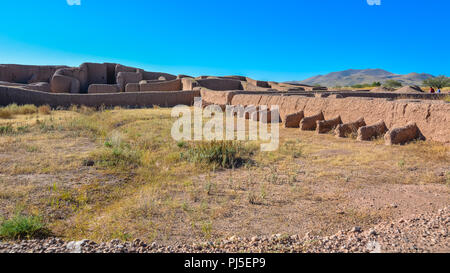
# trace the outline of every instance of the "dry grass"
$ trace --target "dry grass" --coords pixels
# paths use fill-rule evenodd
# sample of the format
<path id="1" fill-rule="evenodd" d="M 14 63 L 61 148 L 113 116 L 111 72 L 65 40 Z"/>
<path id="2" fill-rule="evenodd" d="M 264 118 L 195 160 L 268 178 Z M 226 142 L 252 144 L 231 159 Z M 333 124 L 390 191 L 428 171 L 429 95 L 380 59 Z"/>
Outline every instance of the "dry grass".
<path id="1" fill-rule="evenodd" d="M 11 113 L 12 112 L 5 109 L 0 109 L 0 118 L 3 119 L 11 119 L 13 116 L 13 114 Z"/>
<path id="2" fill-rule="evenodd" d="M 39 107 L 38 108 L 38 112 L 41 114 L 46 115 L 50 115 L 51 113 L 51 109 L 49 105 L 43 105 Z"/>
<path id="3" fill-rule="evenodd" d="M 38 112 L 38 108 L 34 105 L 29 104 L 23 105 L 11 104 L 7 106 L 2 108 L 2 110 L 10 112 L 13 115 L 26 115 L 33 114 Z"/>
<path id="4" fill-rule="evenodd" d="M 27 116 L 29 119 L 29 115 L 36 114 L 46 115 L 50 115 L 51 114 L 51 110 L 50 106 L 46 105 L 40 106 L 41 107 L 37 107 L 34 105 L 29 104 L 23 105 L 11 104 L 5 107 L 0 107 L 0 119 L 13 119 L 19 118 L 16 116 Z"/>
<path id="5" fill-rule="evenodd" d="M 404 202 L 405 213 L 412 209 L 427 209 L 431 199 L 435 205 L 448 201 L 450 173 L 448 169 L 449 147 L 437 143 L 418 142 L 403 146 L 389 147 L 377 142 L 357 142 L 352 139 L 336 139 L 330 135 L 317 136 L 312 132 L 300 132 L 295 129 L 281 129 L 279 151 L 263 153 L 254 148 L 260 143 L 245 143 L 245 157 L 253 159 L 239 168 L 224 169 L 218 164 L 200 164 L 186 156 L 195 144 L 172 141 L 170 131 L 174 119 L 170 117 L 170 109 L 99 109 L 72 106 L 68 111 L 55 110 L 49 115 L 19 115 L 11 120 L 0 121 L 0 126 L 11 128 L 12 132 L 0 135 L 0 215 L 9 218 L 20 206 L 30 215 L 42 215 L 54 234 L 72 239 L 88 238 L 98 240 L 141 238 L 147 240 L 170 241 L 190 241 L 200 239 L 213 239 L 236 234 L 241 235 L 284 233 L 300 233 L 312 230 L 320 234 L 328 234 L 338 229 L 355 225 L 366 226 L 400 214 L 385 206 L 394 202 Z"/>

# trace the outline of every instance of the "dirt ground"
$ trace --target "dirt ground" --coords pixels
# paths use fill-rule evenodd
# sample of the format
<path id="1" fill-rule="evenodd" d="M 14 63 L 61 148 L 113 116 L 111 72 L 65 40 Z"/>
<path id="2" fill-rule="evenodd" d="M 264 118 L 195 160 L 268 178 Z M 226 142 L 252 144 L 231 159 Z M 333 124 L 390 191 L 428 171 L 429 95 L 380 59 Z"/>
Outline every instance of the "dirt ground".
<path id="1" fill-rule="evenodd" d="M 51 115 L 22 115 L 9 119 L 0 119 L 0 126 L 24 127 L 19 133 L 0 135 L 0 216 L 6 219 L 18 211 L 40 215 L 45 219 L 54 235 L 67 239 L 88 239 L 104 241 L 116 238 L 130 240 L 136 238 L 164 243 L 188 243 L 203 240 L 219 240 L 234 235 L 247 237 L 277 234 L 300 235 L 310 234 L 328 236 L 339 230 L 359 226 L 365 228 L 381 222 L 399 219 L 416 214 L 435 211 L 450 205 L 450 147 L 430 142 L 416 142 L 401 146 L 385 146 L 382 141 L 358 142 L 353 139 L 338 139 L 330 134 L 317 135 L 313 132 L 302 132 L 297 129 L 280 129 L 280 149 L 274 152 L 255 152 L 251 161 L 236 169 L 208 169 L 179 159 L 180 149 L 170 137 L 170 128 L 173 120 L 170 116 L 170 109 L 117 109 L 100 112 L 52 111 Z M 127 153 L 123 160 L 113 166 L 96 162 L 109 162 L 111 154 L 106 142 L 114 142 L 117 137 L 123 142 Z M 139 147 L 138 166 L 133 165 L 135 147 Z"/>

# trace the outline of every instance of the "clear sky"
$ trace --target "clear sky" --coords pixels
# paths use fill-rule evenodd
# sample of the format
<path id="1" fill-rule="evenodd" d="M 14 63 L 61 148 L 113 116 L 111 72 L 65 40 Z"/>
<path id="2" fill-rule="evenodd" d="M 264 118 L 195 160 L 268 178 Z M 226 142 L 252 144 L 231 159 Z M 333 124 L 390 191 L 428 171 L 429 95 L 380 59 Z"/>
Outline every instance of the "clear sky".
<path id="1" fill-rule="evenodd" d="M 47 64 L 61 64 L 77 66 L 83 62 L 115 62 L 141 67 L 150 71 L 162 71 L 176 74 L 205 75 L 218 75 L 241 74 L 264 80 L 299 80 L 319 74 L 348 69 L 382 68 L 395 73 L 421 72 L 450 75 L 450 0 L 381 0 L 381 6 L 369 6 L 366 0 L 222 0 L 81 0 L 81 6 L 69 6 L 66 0 L 2 0 L 0 6 L 0 63 Z"/>

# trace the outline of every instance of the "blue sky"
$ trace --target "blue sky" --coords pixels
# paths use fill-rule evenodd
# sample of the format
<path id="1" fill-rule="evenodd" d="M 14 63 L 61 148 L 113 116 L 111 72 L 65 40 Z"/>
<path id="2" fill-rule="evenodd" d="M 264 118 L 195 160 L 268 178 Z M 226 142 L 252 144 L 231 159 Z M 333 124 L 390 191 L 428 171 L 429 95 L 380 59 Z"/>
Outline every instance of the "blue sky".
<path id="1" fill-rule="evenodd" d="M 369 6 L 366 0 L 278 0 L 274 1 L 256 0 L 193 0 L 189 1 L 131 0 L 81 0 L 81 6 L 69 6 L 66 0 L 2 0 L 0 12 L 0 63 L 47 64 L 63 64 L 76 66 L 83 62 L 115 62 L 141 67 L 151 71 L 162 71 L 176 74 L 205 75 L 218 75 L 241 74 L 264 80 L 274 80 L 278 81 L 299 80 L 319 74 L 348 69 L 381 68 L 397 73 L 421 72 L 450 75 L 450 0 L 381 0 L 381 6 Z"/>

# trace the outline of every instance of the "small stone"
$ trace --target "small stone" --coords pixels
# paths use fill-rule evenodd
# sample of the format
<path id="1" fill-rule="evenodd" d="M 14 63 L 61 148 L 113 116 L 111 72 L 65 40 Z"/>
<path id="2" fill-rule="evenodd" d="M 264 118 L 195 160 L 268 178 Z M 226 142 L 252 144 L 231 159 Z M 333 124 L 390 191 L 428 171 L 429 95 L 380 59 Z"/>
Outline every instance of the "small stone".
<path id="1" fill-rule="evenodd" d="M 353 227 L 354 228 L 350 231 L 354 232 L 358 232 L 357 233 L 361 232 L 361 227 L 357 226 Z"/>

